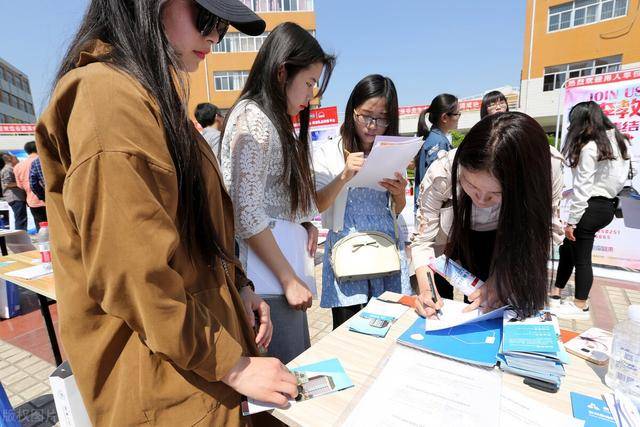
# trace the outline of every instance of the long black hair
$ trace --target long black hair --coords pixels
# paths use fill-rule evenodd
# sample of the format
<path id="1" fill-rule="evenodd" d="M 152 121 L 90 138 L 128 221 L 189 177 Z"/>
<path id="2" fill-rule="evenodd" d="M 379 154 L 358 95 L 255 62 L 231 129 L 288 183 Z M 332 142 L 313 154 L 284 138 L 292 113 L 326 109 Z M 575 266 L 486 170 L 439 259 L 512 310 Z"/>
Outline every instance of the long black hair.
<path id="1" fill-rule="evenodd" d="M 359 140 L 356 131 L 356 125 L 353 111 L 369 99 L 381 97 L 386 100 L 387 117 L 389 124 L 385 130 L 384 135 L 398 135 L 399 124 L 398 103 L 398 99 L 396 89 L 393 82 L 390 78 L 377 74 L 373 74 L 365 77 L 358 82 L 352 91 L 345 107 L 345 118 L 340 130 L 344 148 L 350 152 L 363 152 L 364 148 Z"/>
<path id="2" fill-rule="evenodd" d="M 196 254 L 201 254 L 203 262 L 211 263 L 216 256 L 232 261 L 233 257 L 223 249 L 222 241 L 215 228 L 210 214 L 207 193 L 201 169 L 202 157 L 196 140 L 199 136 L 188 116 L 187 106 L 188 94 L 187 77 L 181 61 L 165 35 L 161 17 L 163 0 L 132 1 L 128 0 L 92 0 L 80 26 L 61 63 L 54 82 L 54 87 L 61 78 L 75 67 L 80 54 L 98 40 L 110 44 L 111 50 L 99 59 L 109 66 L 130 76 L 142 85 L 156 102 L 159 108 L 168 148 L 175 167 L 178 181 L 178 230 L 192 262 L 196 261 Z"/>
<path id="3" fill-rule="evenodd" d="M 546 304 L 547 268 L 552 232 L 552 201 L 551 160 L 546 134 L 540 125 L 528 115 L 516 112 L 506 112 L 488 116 L 472 127 L 457 150 L 452 166 L 452 189 L 458 188 L 460 168 L 475 171 L 486 171 L 498 180 L 501 186 L 502 198 L 495 243 L 489 274 L 495 285 L 496 296 L 499 301 L 512 304 L 521 316 L 530 316 Z M 453 198 L 453 225 L 445 251 L 447 258 L 458 259 L 475 275 L 474 255 L 471 251 L 471 233 L 472 199 L 461 189 Z"/>
<path id="4" fill-rule="evenodd" d="M 598 161 L 607 160 L 612 160 L 616 158 L 613 152 L 607 133 L 608 130 L 614 130 L 617 144 L 623 159 L 630 159 L 627 150 L 627 146 L 628 138 L 620 132 L 604 113 L 597 103 L 593 101 L 587 101 L 578 103 L 570 110 L 569 117 L 570 124 L 568 129 L 567 138 L 561 152 L 565 157 L 569 166 L 573 168 L 578 165 L 580 154 L 582 149 L 588 142 L 593 141 L 596 143 L 598 154 Z"/>
<path id="5" fill-rule="evenodd" d="M 480 110 L 480 115 L 481 119 L 488 115 L 488 106 L 494 103 L 500 102 L 504 102 L 507 106 L 506 112 L 509 112 L 508 102 L 504 94 L 499 91 L 495 90 L 486 93 L 483 97 Z"/>
<path id="6" fill-rule="evenodd" d="M 284 162 L 284 174 L 283 178 L 288 185 L 291 196 L 291 212 L 294 217 L 297 211 L 305 214 L 310 212 L 315 202 L 315 186 L 310 165 L 309 120 L 310 113 L 309 106 L 299 113 L 300 128 L 296 136 L 291 118 L 287 112 L 287 101 L 285 85 L 278 77 L 283 65 L 288 79 L 293 79 L 298 72 L 316 63 L 322 63 L 324 68 L 316 97 L 321 97 L 327 87 L 335 62 L 335 57 L 325 53 L 315 38 L 306 30 L 295 23 L 285 22 L 275 27 L 266 39 L 258 53 L 237 103 L 246 99 L 254 101 L 274 124 L 281 142 Z"/>

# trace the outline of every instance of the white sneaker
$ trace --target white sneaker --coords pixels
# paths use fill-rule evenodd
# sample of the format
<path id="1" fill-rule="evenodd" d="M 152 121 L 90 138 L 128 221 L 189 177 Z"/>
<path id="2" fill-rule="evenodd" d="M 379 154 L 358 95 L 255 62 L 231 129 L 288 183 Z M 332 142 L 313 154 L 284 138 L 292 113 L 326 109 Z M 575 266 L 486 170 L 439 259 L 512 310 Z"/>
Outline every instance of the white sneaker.
<path id="1" fill-rule="evenodd" d="M 587 305 L 583 308 L 577 307 L 573 301 L 568 301 L 562 303 L 556 307 L 552 308 L 551 312 L 556 315 L 561 319 L 574 320 L 589 320 L 590 318 L 589 306 Z"/>
<path id="2" fill-rule="evenodd" d="M 558 307 L 562 304 L 562 300 L 560 295 L 549 295 L 548 298 L 549 304 L 549 308 L 553 309 Z"/>

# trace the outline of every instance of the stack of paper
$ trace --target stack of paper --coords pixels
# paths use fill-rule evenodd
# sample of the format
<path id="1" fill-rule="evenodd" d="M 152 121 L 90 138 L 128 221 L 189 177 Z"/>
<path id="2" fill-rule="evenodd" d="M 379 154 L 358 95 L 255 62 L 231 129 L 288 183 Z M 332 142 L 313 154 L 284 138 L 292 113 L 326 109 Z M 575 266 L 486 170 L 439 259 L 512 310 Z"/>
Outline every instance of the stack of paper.
<path id="1" fill-rule="evenodd" d="M 548 311 L 541 311 L 535 316 L 519 321 L 514 311 L 506 311 L 504 314 L 502 348 L 498 357 L 501 370 L 547 383 L 556 388 L 560 386 L 561 380 L 565 373 L 563 365 L 569 363 L 569 358 L 559 338 L 560 332 L 556 317 Z"/>
<path id="2" fill-rule="evenodd" d="M 349 330 L 351 331 L 384 338 L 391 327 L 393 323 L 407 311 L 408 307 L 399 303 L 394 303 L 382 301 L 376 298 L 372 298 L 363 310 L 349 321 Z"/>

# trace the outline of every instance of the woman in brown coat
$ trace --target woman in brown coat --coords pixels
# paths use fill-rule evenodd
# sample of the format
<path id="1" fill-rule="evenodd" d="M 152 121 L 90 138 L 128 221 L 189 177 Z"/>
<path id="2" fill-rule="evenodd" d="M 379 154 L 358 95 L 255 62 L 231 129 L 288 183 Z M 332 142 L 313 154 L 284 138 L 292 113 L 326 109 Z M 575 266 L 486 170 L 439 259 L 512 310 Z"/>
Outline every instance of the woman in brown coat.
<path id="1" fill-rule="evenodd" d="M 295 378 L 277 359 L 257 357 L 257 346 L 269 346 L 272 330 L 268 306 L 256 295 L 234 257 L 234 229 L 231 202 L 224 188 L 214 155 L 187 117 L 186 71 L 194 71 L 211 47 L 222 39 L 229 24 L 250 35 L 261 34 L 265 23 L 237 0 L 93 0 L 60 68 L 51 100 L 37 126 L 37 143 L 45 173 L 62 341 L 93 425 L 241 425 L 249 422 L 240 416 L 240 394 L 282 405 L 296 393 Z"/>

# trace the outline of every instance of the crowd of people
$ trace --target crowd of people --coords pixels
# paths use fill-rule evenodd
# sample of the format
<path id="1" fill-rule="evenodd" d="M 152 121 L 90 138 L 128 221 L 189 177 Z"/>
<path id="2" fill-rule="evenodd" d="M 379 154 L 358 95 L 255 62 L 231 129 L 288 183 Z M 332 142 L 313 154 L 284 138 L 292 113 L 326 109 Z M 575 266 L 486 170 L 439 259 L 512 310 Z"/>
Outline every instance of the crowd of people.
<path id="1" fill-rule="evenodd" d="M 401 172 L 379 183 L 386 191 L 349 187 L 349 182 L 361 169 L 377 135 L 398 135 L 398 95 L 392 79 L 371 73 L 356 84 L 348 98 L 340 135 L 312 154 L 308 132 L 311 100 L 325 91 L 337 62 L 308 31 L 293 23 L 282 23 L 271 31 L 259 51 L 239 98 L 224 118 L 214 106 L 199 104 L 194 115 L 204 130 L 201 136 L 189 118 L 187 72 L 192 72 L 232 25 L 249 36 L 263 33 L 266 23 L 237 0 L 93 0 L 58 72 L 50 102 L 37 124 L 36 139 L 46 183 L 62 341 L 87 409 L 94 425 L 166 424 L 239 425 L 251 422 L 240 413 L 240 395 L 279 405 L 297 394 L 296 378 L 284 365 L 310 347 L 306 311 L 312 304 L 312 291 L 281 252 L 272 232 L 273 220 L 286 221 L 304 229 L 308 254 L 315 255 L 318 231 L 310 221 L 319 213 L 329 233 L 325 242 L 320 305 L 332 309 L 334 329 L 384 291 L 412 294 L 405 243 L 398 238 L 396 217 L 405 207 L 407 178 Z M 575 171 L 569 223 L 564 227 L 559 218 L 563 156 L 549 145 L 544 129 L 526 113 L 510 112 L 504 95 L 490 91 L 482 102 L 481 119 L 454 149 L 450 135 L 461 117 L 456 96 L 439 94 L 423 115 L 418 133 L 426 139 L 415 160 L 415 205 L 417 229 L 409 244 L 417 281 L 418 313 L 430 317 L 454 291 L 446 281 L 436 276 L 438 297 L 434 303 L 428 288 L 430 258 L 443 253 L 487 283 L 468 298 L 471 308 L 510 304 L 524 317 L 546 306 L 549 287 L 547 264 L 552 245 L 562 243 L 560 269 L 551 293 L 555 299 L 576 267 L 576 307 L 587 313 L 590 255 L 594 233 L 608 223 L 628 160 L 628 142 L 592 105 L 574 107 L 564 157 Z M 343 239 L 356 232 L 379 232 L 395 241 L 400 257 L 399 268 L 387 276 L 341 280 L 330 263 L 331 250 Z M 261 293 L 245 274 L 249 252 L 264 262 L 281 286 L 282 293 Z M 12 172 L 1 171 L 3 187 L 13 173 L 19 183 L 18 163 Z M 293 126 L 292 117 L 299 116 L 299 129 Z M 556 304 L 568 313 L 567 304 Z"/>

